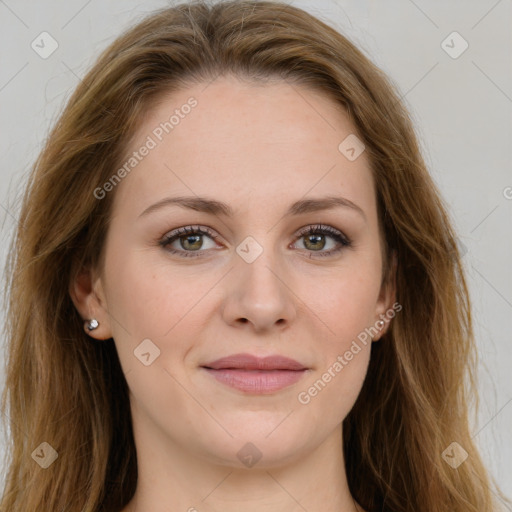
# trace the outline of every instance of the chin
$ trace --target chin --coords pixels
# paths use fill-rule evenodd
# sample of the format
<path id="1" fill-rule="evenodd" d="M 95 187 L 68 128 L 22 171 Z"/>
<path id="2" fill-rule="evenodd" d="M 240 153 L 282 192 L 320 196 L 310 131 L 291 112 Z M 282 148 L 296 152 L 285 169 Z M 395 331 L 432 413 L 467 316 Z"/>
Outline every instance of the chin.
<path id="1" fill-rule="evenodd" d="M 204 455 L 211 462 L 225 466 L 252 469 L 267 469 L 285 466 L 304 455 L 309 445 L 314 443 L 312 438 L 305 436 L 304 431 L 291 433 L 289 428 L 278 431 L 279 427 L 269 435 L 269 430 L 265 428 L 265 433 L 260 432 L 258 428 L 249 428 L 245 425 L 238 430 L 231 430 L 232 438 L 228 435 L 216 436 L 210 445 L 202 447 Z"/>

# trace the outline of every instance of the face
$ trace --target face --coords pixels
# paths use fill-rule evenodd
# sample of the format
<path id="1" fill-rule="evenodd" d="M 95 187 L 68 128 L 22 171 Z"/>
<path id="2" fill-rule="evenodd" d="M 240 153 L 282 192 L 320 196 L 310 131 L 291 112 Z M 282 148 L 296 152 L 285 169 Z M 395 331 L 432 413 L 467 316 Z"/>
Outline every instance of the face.
<path id="1" fill-rule="evenodd" d="M 331 99 L 301 86 L 281 82 L 270 85 L 250 84 L 225 76 L 208 85 L 202 83 L 164 97 L 147 115 L 127 154 L 127 159 L 137 152 L 122 180 L 109 193 L 114 193 L 113 214 L 106 241 L 103 266 L 92 279 L 93 294 L 83 295 L 82 312 L 100 319 L 100 327 L 91 336 L 114 339 L 129 389 L 135 431 L 153 436 L 182 451 L 216 463 L 242 466 L 244 454 L 262 454 L 261 464 L 271 465 L 308 454 L 336 433 L 357 398 L 368 368 L 372 332 L 376 341 L 387 328 L 387 321 L 376 335 L 375 324 L 394 302 L 390 290 L 381 288 L 382 262 L 375 191 L 367 155 L 350 139 L 339 150 L 340 143 L 357 132 L 346 115 Z M 181 202 L 169 201 L 178 198 L 189 198 Z"/>

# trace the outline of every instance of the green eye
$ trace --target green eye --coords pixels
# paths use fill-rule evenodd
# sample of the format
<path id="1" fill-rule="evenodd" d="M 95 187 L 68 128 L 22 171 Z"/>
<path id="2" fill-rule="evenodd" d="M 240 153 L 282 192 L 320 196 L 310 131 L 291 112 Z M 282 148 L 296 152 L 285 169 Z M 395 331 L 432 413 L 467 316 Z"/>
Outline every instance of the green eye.
<path id="1" fill-rule="evenodd" d="M 181 257 L 198 257 L 202 256 L 215 246 L 204 249 L 204 237 L 207 237 L 214 242 L 218 237 L 211 229 L 201 226 L 185 226 L 172 231 L 163 238 L 159 243 L 164 249 Z M 304 249 L 313 254 L 318 252 L 318 256 L 329 256 L 339 252 L 344 248 L 351 246 L 351 241 L 342 233 L 333 227 L 325 225 L 313 225 L 307 227 L 297 234 L 298 239 L 304 238 Z M 325 251 L 328 239 L 334 240 L 335 247 Z M 180 248 L 171 246 L 179 241 Z"/>

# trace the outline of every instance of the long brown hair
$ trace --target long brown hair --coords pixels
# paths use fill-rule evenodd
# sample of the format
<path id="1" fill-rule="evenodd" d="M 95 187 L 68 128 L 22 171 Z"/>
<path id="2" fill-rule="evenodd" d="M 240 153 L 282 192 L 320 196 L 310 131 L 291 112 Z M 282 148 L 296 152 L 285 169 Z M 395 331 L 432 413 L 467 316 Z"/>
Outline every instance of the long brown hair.
<path id="1" fill-rule="evenodd" d="M 397 254 L 397 300 L 403 307 L 380 343 L 373 344 L 369 371 L 358 400 L 343 423 L 344 452 L 350 493 L 369 512 L 489 512 L 497 510 L 489 478 L 472 439 L 468 417 L 472 400 L 477 407 L 476 356 L 468 292 L 448 211 L 426 169 L 409 117 L 388 79 L 348 40 L 326 24 L 298 8 L 267 1 L 230 1 L 211 5 L 201 2 L 185 3 L 156 12 L 117 39 L 102 55 L 74 92 L 36 162 L 24 194 L 19 221 L 6 268 L 7 326 L 6 384 L 1 405 L 10 430 L 6 483 L 0 506 L 2 512 L 50 511 L 111 512 L 121 510 L 132 498 L 137 483 L 137 467 L 127 386 L 112 339 L 96 344 L 83 332 L 83 323 L 70 298 L 69 285 L 79 268 L 100 264 L 114 191 L 99 201 L 93 191 L 106 183 L 126 156 L 126 148 L 150 105 L 164 94 L 229 73 L 252 80 L 277 79 L 312 87 L 344 107 L 366 146 L 376 186 L 379 217 L 384 236 L 386 255 Z M 455 441 L 469 454 L 466 460 L 455 469 L 441 455 Z M 49 450 L 45 441 L 59 454 L 57 460 L 46 469 L 35 463 L 34 450 Z"/>

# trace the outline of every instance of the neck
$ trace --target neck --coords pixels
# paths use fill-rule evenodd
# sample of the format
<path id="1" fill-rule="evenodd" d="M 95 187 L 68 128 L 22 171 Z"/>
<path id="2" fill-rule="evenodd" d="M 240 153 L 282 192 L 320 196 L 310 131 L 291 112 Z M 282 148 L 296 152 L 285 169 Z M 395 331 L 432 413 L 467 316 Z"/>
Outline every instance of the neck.
<path id="1" fill-rule="evenodd" d="M 349 491 L 345 472 L 342 445 L 341 427 L 332 432 L 323 444 L 285 463 L 265 463 L 264 458 L 250 468 L 241 468 L 208 460 L 204 454 L 192 454 L 171 440 L 156 428 L 150 429 L 146 427 L 141 429 L 133 428 L 137 450 L 138 480 L 134 497 L 123 512 L 131 512 L 180 510 L 190 512 L 233 512 L 242 510 L 249 512 L 360 512 Z"/>

